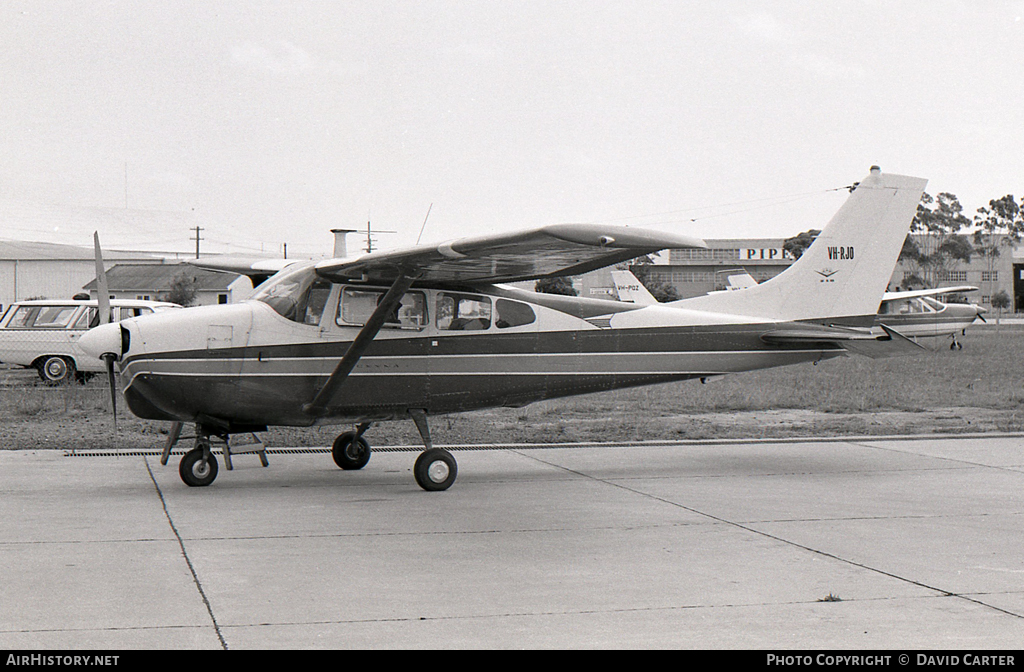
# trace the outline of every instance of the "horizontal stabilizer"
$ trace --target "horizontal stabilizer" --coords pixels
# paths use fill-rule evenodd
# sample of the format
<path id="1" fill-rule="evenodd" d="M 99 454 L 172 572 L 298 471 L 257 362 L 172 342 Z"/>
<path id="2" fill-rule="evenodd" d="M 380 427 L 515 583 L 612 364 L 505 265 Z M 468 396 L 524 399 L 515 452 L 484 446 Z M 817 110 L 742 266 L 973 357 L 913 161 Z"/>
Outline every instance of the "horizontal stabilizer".
<path id="1" fill-rule="evenodd" d="M 843 347 L 851 352 L 874 359 L 917 354 L 926 349 L 918 343 L 910 339 L 889 327 L 880 325 L 885 334 L 869 341 L 853 341 L 841 343 Z"/>
<path id="2" fill-rule="evenodd" d="M 880 358 L 919 353 L 924 347 L 889 327 L 881 324 L 882 334 L 875 330 L 814 325 L 794 326 L 788 328 L 771 330 L 761 335 L 761 339 L 768 343 L 776 345 L 807 345 L 813 343 L 831 343 L 838 345 L 851 352 L 871 358 Z"/>
<path id="3" fill-rule="evenodd" d="M 767 343 L 774 344 L 805 344 L 813 342 L 833 342 L 837 343 L 856 340 L 865 341 L 871 341 L 876 339 L 877 335 L 866 329 L 861 329 L 837 327 L 829 327 L 813 325 L 807 325 L 806 327 L 796 326 L 783 329 L 775 329 L 761 334 L 761 339 Z"/>

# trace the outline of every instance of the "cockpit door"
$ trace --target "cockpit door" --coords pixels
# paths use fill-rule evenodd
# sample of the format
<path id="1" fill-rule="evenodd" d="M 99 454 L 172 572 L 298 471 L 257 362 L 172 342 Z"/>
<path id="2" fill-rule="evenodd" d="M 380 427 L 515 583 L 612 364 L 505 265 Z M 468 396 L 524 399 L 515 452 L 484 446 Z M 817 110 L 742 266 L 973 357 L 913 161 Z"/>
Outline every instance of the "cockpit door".
<path id="1" fill-rule="evenodd" d="M 430 315 L 427 304 L 427 292 L 413 288 L 405 294 L 353 368 L 331 405 L 339 405 L 368 415 L 402 413 L 408 408 L 425 408 L 428 383 L 426 373 L 426 333 Z M 324 331 L 331 343 L 332 355 L 328 375 L 341 359 L 387 292 L 388 288 L 349 284 L 339 286 L 339 291 L 332 297 L 328 320 L 324 320 Z"/>

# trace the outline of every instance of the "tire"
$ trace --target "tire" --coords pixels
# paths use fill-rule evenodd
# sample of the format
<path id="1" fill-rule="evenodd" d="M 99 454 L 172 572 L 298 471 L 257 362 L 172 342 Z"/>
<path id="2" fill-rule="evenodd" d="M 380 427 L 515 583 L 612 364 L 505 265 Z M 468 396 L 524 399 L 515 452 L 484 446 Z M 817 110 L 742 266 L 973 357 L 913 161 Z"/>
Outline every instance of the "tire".
<path id="1" fill-rule="evenodd" d="M 211 454 L 207 461 L 203 462 L 204 448 L 195 448 L 184 455 L 179 465 L 179 474 L 184 483 L 191 487 L 202 487 L 210 485 L 216 479 L 218 472 L 218 464 L 216 458 Z"/>
<path id="2" fill-rule="evenodd" d="M 442 449 L 433 448 L 422 452 L 415 462 L 414 471 L 415 480 L 420 487 L 428 491 L 442 491 L 448 489 L 455 481 L 457 474 L 457 464 L 454 458 L 449 452 Z"/>
<path id="3" fill-rule="evenodd" d="M 361 437 L 357 437 L 355 432 L 347 432 L 338 436 L 335 440 L 332 447 L 332 456 L 337 466 L 345 470 L 357 470 L 363 468 L 369 461 L 371 454 L 371 449 L 368 443 Z"/>
<path id="4" fill-rule="evenodd" d="M 40 379 L 49 384 L 61 384 L 74 379 L 76 372 L 75 366 L 72 360 L 59 356 L 46 356 L 40 360 L 37 367 Z"/>

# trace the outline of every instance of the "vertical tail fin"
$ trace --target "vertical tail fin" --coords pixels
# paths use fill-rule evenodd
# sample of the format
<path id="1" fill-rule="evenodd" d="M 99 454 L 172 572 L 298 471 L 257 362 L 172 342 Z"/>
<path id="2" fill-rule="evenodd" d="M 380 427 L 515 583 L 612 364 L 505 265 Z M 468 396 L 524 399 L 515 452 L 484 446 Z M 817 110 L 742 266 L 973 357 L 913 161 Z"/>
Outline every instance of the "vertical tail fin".
<path id="1" fill-rule="evenodd" d="M 738 291 L 711 294 L 673 302 L 669 305 L 683 308 L 752 316 L 782 321 L 851 318 L 864 318 L 865 326 L 870 325 L 889 281 L 927 181 L 919 178 L 883 173 L 874 166 L 869 176 L 859 183 L 844 204 L 800 258 L 779 275 L 758 285 Z"/>
<path id="2" fill-rule="evenodd" d="M 629 271 L 620 271 L 612 270 L 611 274 L 619 300 L 625 302 L 629 302 L 639 305 L 653 305 L 659 302 L 655 298 L 639 280 Z"/>

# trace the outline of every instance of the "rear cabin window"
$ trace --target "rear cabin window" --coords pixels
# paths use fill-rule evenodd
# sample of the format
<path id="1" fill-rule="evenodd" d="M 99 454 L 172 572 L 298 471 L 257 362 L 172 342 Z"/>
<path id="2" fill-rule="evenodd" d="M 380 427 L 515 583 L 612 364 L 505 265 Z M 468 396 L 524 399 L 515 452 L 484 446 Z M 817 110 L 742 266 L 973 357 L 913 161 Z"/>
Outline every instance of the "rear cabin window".
<path id="1" fill-rule="evenodd" d="M 533 323 L 536 319 L 533 309 L 527 304 L 505 299 L 497 299 L 496 305 L 497 318 L 495 324 L 500 329 L 521 326 Z"/>
<path id="2" fill-rule="evenodd" d="M 340 299 L 336 322 L 340 326 L 361 326 L 365 324 L 376 309 L 386 292 L 380 289 L 371 289 L 344 287 Z M 423 292 L 406 292 L 397 307 L 386 317 L 382 328 L 394 329 L 422 330 L 427 323 L 426 301 Z"/>
<path id="3" fill-rule="evenodd" d="M 480 330 L 488 329 L 491 324 L 491 299 L 485 296 L 446 292 L 442 292 L 437 296 L 436 325 L 439 330 L 459 331 Z"/>

